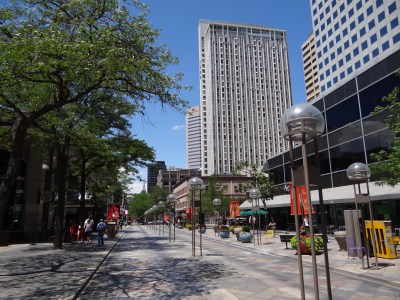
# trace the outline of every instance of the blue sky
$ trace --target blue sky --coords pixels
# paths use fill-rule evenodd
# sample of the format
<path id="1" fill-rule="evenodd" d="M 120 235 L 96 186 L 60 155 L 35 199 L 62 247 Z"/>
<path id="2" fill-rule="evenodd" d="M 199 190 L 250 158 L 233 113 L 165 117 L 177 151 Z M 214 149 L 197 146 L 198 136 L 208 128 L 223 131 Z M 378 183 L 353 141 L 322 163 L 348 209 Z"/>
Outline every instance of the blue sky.
<path id="1" fill-rule="evenodd" d="M 293 100 L 294 104 L 306 102 L 301 51 L 301 46 L 312 31 L 310 5 L 308 0 L 189 0 L 142 0 L 149 8 L 150 12 L 148 19 L 153 29 L 161 29 L 161 34 L 157 42 L 166 44 L 174 56 L 178 57 L 180 64 L 167 70 L 170 75 L 180 72 L 184 73 L 182 84 L 192 86 L 193 90 L 181 92 L 181 97 L 189 102 L 190 107 L 199 105 L 198 27 L 199 19 L 225 21 L 266 26 L 287 31 L 287 35 Z M 185 116 L 170 109 L 155 105 L 148 105 L 147 109 L 149 121 L 134 119 L 132 131 L 139 139 L 145 140 L 147 144 L 155 149 L 157 160 L 165 161 L 167 166 L 186 168 L 185 129 Z M 143 186 L 142 182 L 132 185 L 132 192 L 139 192 Z M 141 169 L 142 178 L 147 177 L 147 169 Z"/>

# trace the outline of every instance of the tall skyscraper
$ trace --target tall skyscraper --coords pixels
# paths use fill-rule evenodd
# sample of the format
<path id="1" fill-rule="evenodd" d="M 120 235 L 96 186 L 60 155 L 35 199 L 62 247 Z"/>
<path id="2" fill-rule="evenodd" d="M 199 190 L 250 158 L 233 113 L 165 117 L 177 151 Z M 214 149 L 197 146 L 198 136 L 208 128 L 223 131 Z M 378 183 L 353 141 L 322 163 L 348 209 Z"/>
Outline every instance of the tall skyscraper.
<path id="1" fill-rule="evenodd" d="M 200 102 L 202 161 L 202 174 L 206 175 L 230 173 L 237 162 L 250 162 L 262 166 L 269 156 L 275 155 L 288 148 L 283 141 L 279 128 L 280 115 L 292 104 L 289 70 L 288 53 L 286 38 L 286 31 L 262 26 L 215 21 L 200 20 L 199 25 Z"/>
<path id="2" fill-rule="evenodd" d="M 166 161 L 155 161 L 157 162 L 153 163 L 147 165 L 148 169 L 147 174 L 147 192 L 150 193 L 151 193 L 153 189 L 157 186 L 157 178 L 160 170 L 167 170 L 167 168 L 165 162 Z"/>
<path id="3" fill-rule="evenodd" d="M 197 170 L 201 168 L 201 128 L 199 106 L 194 107 L 190 107 L 186 113 L 186 159 L 187 169 L 195 169 Z"/>
<path id="4" fill-rule="evenodd" d="M 308 103 L 314 99 L 319 96 L 320 92 L 318 76 L 318 69 L 316 59 L 316 51 L 315 46 L 314 35 L 315 34 L 311 33 L 306 41 L 302 46 L 303 69 L 304 73 L 305 86 L 306 94 L 306 99 Z"/>
<path id="5" fill-rule="evenodd" d="M 340 1 L 334 0 L 329 1 L 323 0 L 310 0 L 317 55 L 318 69 L 321 93 L 326 92 L 338 83 L 355 76 L 376 63 L 394 53 L 400 46 L 400 28 L 399 24 L 400 4 L 398 0 L 344 0 Z"/>

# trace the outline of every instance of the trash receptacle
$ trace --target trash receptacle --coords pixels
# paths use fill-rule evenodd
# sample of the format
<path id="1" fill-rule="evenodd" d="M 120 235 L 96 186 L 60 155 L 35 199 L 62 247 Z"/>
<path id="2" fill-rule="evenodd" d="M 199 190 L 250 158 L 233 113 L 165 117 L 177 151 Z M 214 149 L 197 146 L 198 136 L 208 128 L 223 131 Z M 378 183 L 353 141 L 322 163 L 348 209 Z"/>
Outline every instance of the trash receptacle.
<path id="1" fill-rule="evenodd" d="M 106 234 L 108 238 L 112 238 L 115 237 L 117 233 L 116 222 L 109 222 L 108 221 L 107 226 Z"/>
<path id="2" fill-rule="evenodd" d="M 335 233 L 334 231 L 334 236 L 339 246 L 339 250 L 342 251 L 347 251 L 346 234 L 346 232 L 344 231 L 336 231 Z"/>

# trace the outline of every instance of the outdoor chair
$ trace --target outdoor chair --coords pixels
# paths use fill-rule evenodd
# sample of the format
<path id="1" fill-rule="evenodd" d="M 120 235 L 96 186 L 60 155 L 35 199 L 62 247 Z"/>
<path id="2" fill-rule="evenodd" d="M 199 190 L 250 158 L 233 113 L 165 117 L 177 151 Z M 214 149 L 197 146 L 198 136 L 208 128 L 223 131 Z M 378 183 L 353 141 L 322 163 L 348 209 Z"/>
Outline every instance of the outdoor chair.
<path id="1" fill-rule="evenodd" d="M 267 230 L 266 233 L 266 238 L 268 243 L 268 239 L 273 239 L 274 244 L 275 242 L 275 231 L 273 230 Z"/>
<path id="2" fill-rule="evenodd" d="M 362 251 L 362 253 L 363 257 L 365 252 L 366 254 L 366 250 L 365 247 L 361 246 L 357 246 L 355 242 L 352 238 L 348 237 L 347 236 L 346 240 L 348 256 L 348 260 L 349 258 L 350 253 L 348 252 L 353 251 L 353 260 L 355 256 L 355 254 L 354 256 L 355 251 Z"/>

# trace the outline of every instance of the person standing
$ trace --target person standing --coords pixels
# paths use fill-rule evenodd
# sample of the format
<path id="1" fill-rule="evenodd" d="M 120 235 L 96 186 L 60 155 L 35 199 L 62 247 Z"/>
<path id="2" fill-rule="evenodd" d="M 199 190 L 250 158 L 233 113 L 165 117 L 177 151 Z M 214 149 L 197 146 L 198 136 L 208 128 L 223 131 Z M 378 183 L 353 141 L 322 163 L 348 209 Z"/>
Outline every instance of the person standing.
<path id="1" fill-rule="evenodd" d="M 306 234 L 309 234 L 310 232 L 309 222 L 308 217 L 309 216 L 305 215 L 304 220 L 304 227 Z"/>
<path id="2" fill-rule="evenodd" d="M 91 235 L 92 229 L 94 222 L 91 216 L 90 216 L 85 220 L 84 224 L 85 232 L 85 243 L 89 243 L 91 239 Z"/>
<path id="3" fill-rule="evenodd" d="M 106 224 L 105 224 L 103 219 L 100 219 L 100 221 L 97 225 L 98 242 L 98 246 L 104 246 L 104 236 L 106 228 Z"/>
<path id="4" fill-rule="evenodd" d="M 81 221 L 78 227 L 78 241 L 79 243 L 83 243 L 83 242 L 85 238 L 85 231 L 84 226 Z"/>
<path id="5" fill-rule="evenodd" d="M 73 222 L 73 223 L 70 228 L 71 242 L 71 244 L 75 244 L 77 242 L 78 236 L 78 226 L 76 222 Z"/>

